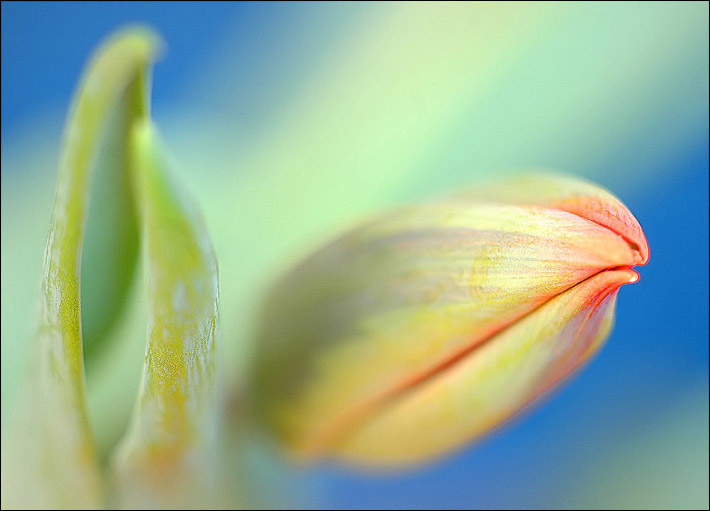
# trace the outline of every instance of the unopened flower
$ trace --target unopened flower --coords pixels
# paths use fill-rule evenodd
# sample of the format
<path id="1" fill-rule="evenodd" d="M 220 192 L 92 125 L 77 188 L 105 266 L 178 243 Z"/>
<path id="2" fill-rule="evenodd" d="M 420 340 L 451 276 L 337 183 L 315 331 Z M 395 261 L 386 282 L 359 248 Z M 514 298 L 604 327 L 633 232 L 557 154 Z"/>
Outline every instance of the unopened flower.
<path id="1" fill-rule="evenodd" d="M 533 174 L 445 200 L 402 208 L 350 231 L 314 253 L 279 281 L 267 300 L 259 333 L 254 384 L 254 407 L 298 459 L 328 457 L 363 465 L 395 465 L 421 462 L 446 453 L 482 435 L 538 399 L 587 360 L 609 335 L 618 288 L 639 278 L 630 267 L 648 262 L 648 245 L 637 221 L 618 199 L 597 186 L 561 175 Z"/>

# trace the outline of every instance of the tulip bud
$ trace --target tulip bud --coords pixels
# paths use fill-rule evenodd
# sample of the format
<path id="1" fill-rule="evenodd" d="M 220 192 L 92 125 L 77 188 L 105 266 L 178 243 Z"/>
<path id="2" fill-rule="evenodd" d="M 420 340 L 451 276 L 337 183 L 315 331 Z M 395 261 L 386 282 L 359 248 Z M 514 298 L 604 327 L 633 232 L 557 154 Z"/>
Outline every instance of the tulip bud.
<path id="1" fill-rule="evenodd" d="M 279 281 L 267 299 L 260 324 L 254 378 L 254 405 L 259 416 L 279 435 L 296 459 L 334 458 L 360 465 L 389 466 L 422 462 L 451 451 L 485 433 L 537 399 L 581 365 L 600 346 L 610 331 L 618 288 L 639 278 L 630 267 L 648 262 L 648 245 L 637 221 L 618 199 L 595 185 L 560 175 L 534 174 L 445 200 L 401 208 L 350 231 L 310 256 Z"/>

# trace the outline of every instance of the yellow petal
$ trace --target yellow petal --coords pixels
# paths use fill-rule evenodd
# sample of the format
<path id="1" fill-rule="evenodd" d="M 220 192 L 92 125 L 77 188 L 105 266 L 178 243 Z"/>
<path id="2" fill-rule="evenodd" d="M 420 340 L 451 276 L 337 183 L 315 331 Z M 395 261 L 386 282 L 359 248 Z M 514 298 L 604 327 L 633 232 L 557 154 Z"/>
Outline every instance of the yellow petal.
<path id="1" fill-rule="evenodd" d="M 255 387 L 255 404 L 298 458 L 335 455 L 370 424 L 406 395 L 416 392 L 444 368 L 446 373 L 478 352 L 480 346 L 496 343 L 497 335 L 516 326 L 553 299 L 607 269 L 632 266 L 642 259 L 637 246 L 612 229 L 591 219 L 549 205 L 552 194 L 539 201 L 510 199 L 508 203 L 492 194 L 484 200 L 456 199 L 404 208 L 362 226 L 316 252 L 277 284 L 265 307 L 259 339 Z M 401 461 L 363 449 L 360 461 L 380 464 Z M 411 439 L 402 438 L 392 450 L 415 451 Z M 609 200 L 598 202 L 603 208 L 626 208 Z M 348 458 L 358 458 L 347 448 Z"/>
<path id="2" fill-rule="evenodd" d="M 355 463 L 391 465 L 417 462 L 446 453 L 486 432 L 533 402 L 588 358 L 606 337 L 612 325 L 614 307 L 619 286 L 636 281 L 637 275 L 632 269 L 603 271 L 554 298 L 519 321 L 477 346 L 475 350 L 443 367 L 436 368 L 431 375 L 413 385 L 386 405 L 334 449 L 335 455 Z"/>

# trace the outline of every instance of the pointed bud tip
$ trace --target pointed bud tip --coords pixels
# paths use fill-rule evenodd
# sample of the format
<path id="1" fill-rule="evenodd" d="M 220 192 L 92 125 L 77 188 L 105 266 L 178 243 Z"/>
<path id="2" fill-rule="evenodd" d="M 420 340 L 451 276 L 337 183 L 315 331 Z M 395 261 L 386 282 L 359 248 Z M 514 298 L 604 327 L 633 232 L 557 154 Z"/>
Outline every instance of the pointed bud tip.
<path id="1" fill-rule="evenodd" d="M 649 247 L 644 233 L 638 221 L 626 207 L 610 193 L 609 196 L 587 196 L 566 198 L 555 203 L 554 206 L 560 209 L 579 216 L 606 228 L 621 236 L 627 243 L 632 251 L 635 265 L 645 265 L 649 259 Z"/>
<path id="2" fill-rule="evenodd" d="M 612 231 L 626 241 L 632 253 L 631 260 L 634 265 L 645 265 L 649 259 L 649 250 L 648 243 L 639 222 L 622 202 L 612 193 L 600 186 L 579 177 L 556 172 L 536 170 L 523 172 L 511 176 L 505 180 L 483 185 L 458 195 L 463 198 L 520 205 L 537 205 L 557 209 L 580 217 Z"/>
<path id="3" fill-rule="evenodd" d="M 640 278 L 639 274 L 635 271 L 633 269 L 629 268 L 628 270 L 630 279 L 628 283 L 634 283 L 638 282 Z"/>
<path id="4" fill-rule="evenodd" d="M 593 311 L 612 295 L 616 294 L 623 285 L 636 283 L 639 279 L 639 273 L 628 267 L 617 267 L 603 271 L 584 281 L 579 284 L 566 293 L 570 304 L 570 310 L 579 310 L 586 309 Z M 572 305 L 575 302 L 577 306 Z"/>

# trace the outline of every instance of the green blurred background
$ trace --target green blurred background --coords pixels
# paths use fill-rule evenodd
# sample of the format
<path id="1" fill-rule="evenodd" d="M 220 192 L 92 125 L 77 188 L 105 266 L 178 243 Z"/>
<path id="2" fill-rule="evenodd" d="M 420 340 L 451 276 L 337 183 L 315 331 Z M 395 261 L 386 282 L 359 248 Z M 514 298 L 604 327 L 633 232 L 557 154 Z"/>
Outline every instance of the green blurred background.
<path id="1" fill-rule="evenodd" d="M 386 207 L 447 192 L 521 168 L 552 168 L 590 178 L 616 193 L 642 223 L 651 247 L 651 262 L 640 270 L 641 281 L 620 291 L 616 328 L 601 354 L 572 382 L 536 410 L 451 458 L 401 475 L 371 475 L 328 465 L 273 473 L 273 462 L 255 462 L 285 496 L 283 505 L 352 508 L 554 508 L 565 507 L 708 508 L 708 4 L 704 2 L 562 3 L 224 3 L 2 2 L 2 318 L 2 421 L 4 425 L 25 365 L 52 202 L 62 124 L 77 79 L 92 50 L 108 33 L 128 22 L 148 23 L 164 36 L 169 50 L 154 72 L 154 115 L 174 156 L 177 172 L 198 200 L 214 242 L 220 265 L 223 370 L 229 389 L 243 383 L 255 317 L 262 294 L 277 275 L 323 239 Z M 92 417 L 101 448 L 106 452 L 124 430 L 140 380 L 144 344 L 143 288 L 135 284 L 132 300 L 102 352 L 87 366 Z"/>

